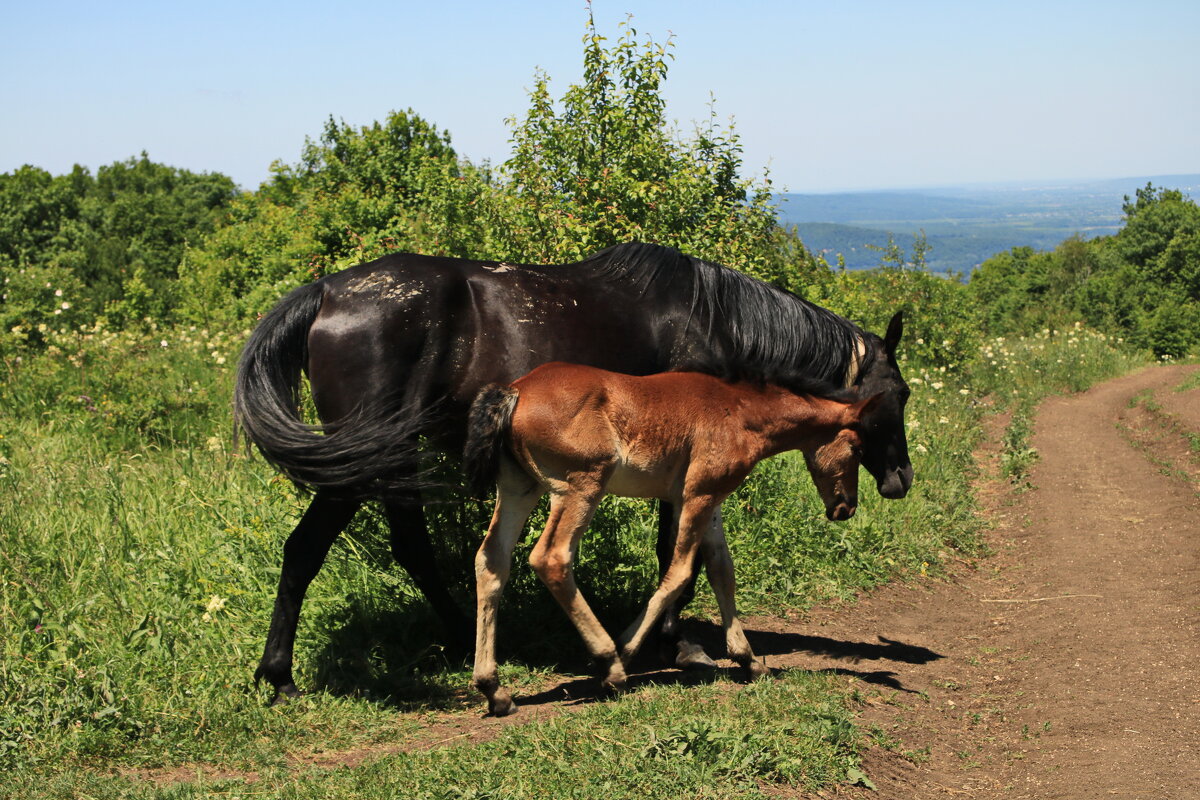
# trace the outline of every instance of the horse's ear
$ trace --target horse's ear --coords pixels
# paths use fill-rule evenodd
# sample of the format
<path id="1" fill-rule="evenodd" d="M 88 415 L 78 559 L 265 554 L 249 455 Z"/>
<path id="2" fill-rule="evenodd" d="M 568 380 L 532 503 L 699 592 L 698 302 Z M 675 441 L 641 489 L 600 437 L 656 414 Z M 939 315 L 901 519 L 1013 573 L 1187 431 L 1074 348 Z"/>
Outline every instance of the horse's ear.
<path id="1" fill-rule="evenodd" d="M 888 325 L 884 340 L 885 350 L 889 355 L 894 357 L 903 332 L 903 312 L 902 310 L 895 313 Z"/>

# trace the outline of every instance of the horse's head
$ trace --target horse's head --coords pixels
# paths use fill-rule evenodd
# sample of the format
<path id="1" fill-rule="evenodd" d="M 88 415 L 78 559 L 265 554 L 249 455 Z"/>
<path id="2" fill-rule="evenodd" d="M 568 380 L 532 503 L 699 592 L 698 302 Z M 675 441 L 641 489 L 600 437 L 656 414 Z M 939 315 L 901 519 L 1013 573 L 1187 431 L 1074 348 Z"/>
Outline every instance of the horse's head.
<path id="1" fill-rule="evenodd" d="M 871 415 L 883 400 L 882 394 L 852 403 L 837 403 L 832 427 L 826 429 L 811 448 L 804 448 L 803 452 L 811 476 L 825 506 L 827 519 L 837 521 L 847 520 L 854 515 L 858 502 L 858 477 L 862 454 L 862 440 L 863 420 Z"/>
<path id="2" fill-rule="evenodd" d="M 860 397 L 868 398 L 880 395 L 880 400 L 861 421 L 862 453 L 862 464 L 876 480 L 878 490 L 883 497 L 891 499 L 903 498 L 907 493 L 913 480 L 913 468 L 908 454 L 904 420 L 904 410 L 910 391 L 900 372 L 896 358 L 896 353 L 903 327 L 902 312 L 897 312 L 892 318 L 882 340 L 872 336 L 874 357 L 869 359 L 854 386 Z"/>

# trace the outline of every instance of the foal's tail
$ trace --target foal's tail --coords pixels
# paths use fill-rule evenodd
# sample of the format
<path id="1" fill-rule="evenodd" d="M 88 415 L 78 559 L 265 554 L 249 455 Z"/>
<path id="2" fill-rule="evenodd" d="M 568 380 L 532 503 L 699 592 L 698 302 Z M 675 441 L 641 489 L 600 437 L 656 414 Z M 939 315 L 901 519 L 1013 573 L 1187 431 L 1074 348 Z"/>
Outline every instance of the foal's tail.
<path id="1" fill-rule="evenodd" d="M 283 298 L 256 326 L 243 351 L 236 375 L 233 402 L 235 428 L 256 444 L 263 457 L 301 487 L 331 489 L 341 493 L 365 496 L 392 490 L 423 488 L 431 485 L 420 473 L 416 436 L 428 418 L 412 408 L 363 408 L 332 426 L 306 425 L 300 416 L 302 373 L 308 356 L 306 339 L 322 303 L 323 289 L 320 281 L 300 287 Z"/>
<path id="2" fill-rule="evenodd" d="M 476 397 L 469 412 L 467 438 L 464 449 L 463 466 L 471 493 L 478 497 L 485 496 L 496 481 L 501 456 L 505 447 L 518 397 L 518 389 L 498 384 L 489 384 L 482 389 Z"/>

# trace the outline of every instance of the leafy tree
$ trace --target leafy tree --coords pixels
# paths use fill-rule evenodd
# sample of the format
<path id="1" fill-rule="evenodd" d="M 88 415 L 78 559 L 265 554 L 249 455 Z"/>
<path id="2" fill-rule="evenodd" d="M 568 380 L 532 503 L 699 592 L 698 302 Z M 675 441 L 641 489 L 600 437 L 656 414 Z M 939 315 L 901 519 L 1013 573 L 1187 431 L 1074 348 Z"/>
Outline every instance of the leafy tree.
<path id="1" fill-rule="evenodd" d="M 186 242 L 203 238 L 216 227 L 222 212 L 236 194 L 232 180 L 219 174 L 198 174 L 155 163 L 145 155 L 100 168 L 95 177 L 80 165 L 64 176 L 51 176 L 43 170 L 27 166 L 0 177 L 0 272 L 4 275 L 6 290 L 0 300 L 0 321 L 6 330 L 14 326 L 90 319 L 103 313 L 118 321 L 165 315 L 177 303 L 177 270 Z"/>
<path id="2" fill-rule="evenodd" d="M 1085 241 L 1077 237 L 1066 240 L 1054 252 L 1038 253 L 1023 247 L 987 260 L 971 277 L 970 288 L 983 310 L 988 329 L 997 332 L 1024 332 L 1035 327 L 1060 323 L 1067 317 L 1083 318 L 1090 325 L 1127 338 L 1133 344 L 1161 355 L 1181 355 L 1200 345 L 1200 207 L 1179 191 L 1146 186 L 1124 202 L 1125 225 L 1114 236 Z"/>
<path id="3" fill-rule="evenodd" d="M 513 155 L 502 167 L 510 222 L 494 234 L 505 257 L 536 261 L 570 261 L 615 243 L 637 239 L 676 246 L 692 254 L 733 265 L 760 277 L 786 282 L 777 256 L 779 241 L 769 184 L 740 178 L 742 148 L 737 133 L 718 124 L 715 113 L 688 138 L 681 137 L 668 123 L 661 88 L 667 76 L 671 42 L 638 41 L 636 30 L 626 21 L 619 40 L 607 49 L 590 16 L 584 42 L 583 83 L 570 85 L 559 102 L 552 100 L 547 75 L 537 74 L 528 113 L 520 122 L 513 120 Z"/>
<path id="4" fill-rule="evenodd" d="M 618 42 L 609 48 L 590 20 L 584 44 L 584 80 L 554 102 L 546 75 L 537 75 L 527 116 L 513 125 L 513 156 L 496 172 L 456 157 L 448 135 L 410 111 L 391 113 L 385 122 L 359 128 L 329 120 L 319 141 L 308 141 L 298 165 L 275 164 L 272 179 L 253 195 L 236 201 L 227 225 L 189 253 L 184 269 L 190 316 L 199 319 L 231 312 L 242 317 L 261 310 L 286 289 L 325 273 L 395 250 L 549 263 L 574 260 L 615 243 L 638 239 L 677 246 L 689 253 L 738 267 L 787 287 L 819 267 L 799 242 L 777 228 L 768 183 L 740 179 L 741 148 L 737 135 L 711 118 L 685 139 L 668 124 L 660 91 L 671 55 L 667 46 L 639 38 L 627 23 Z"/>
<path id="5" fill-rule="evenodd" d="M 243 317 L 262 311 L 287 289 L 349 265 L 401 249 L 452 255 L 469 255 L 479 236 L 472 236 L 471 203 L 487 186 L 487 173 L 457 159 L 448 135 L 409 110 L 390 113 L 385 121 L 358 128 L 329 119 L 319 140 L 306 142 L 299 164 L 274 163 L 271 178 L 258 192 L 241 198 L 231 207 L 226 226 L 188 253 L 183 275 L 189 299 L 186 312 L 190 318 Z"/>

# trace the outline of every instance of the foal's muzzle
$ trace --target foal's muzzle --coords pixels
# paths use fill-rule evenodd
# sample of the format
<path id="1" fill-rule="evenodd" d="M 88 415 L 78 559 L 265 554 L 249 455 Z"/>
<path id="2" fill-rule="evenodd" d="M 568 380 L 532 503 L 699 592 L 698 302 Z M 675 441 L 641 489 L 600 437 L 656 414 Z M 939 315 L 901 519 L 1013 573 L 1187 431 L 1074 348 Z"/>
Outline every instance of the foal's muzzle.
<path id="1" fill-rule="evenodd" d="M 849 519 L 855 514 L 857 506 L 857 498 L 845 498 L 839 495 L 833 504 L 826 507 L 826 515 L 828 520 L 835 521 L 844 521 Z"/>

